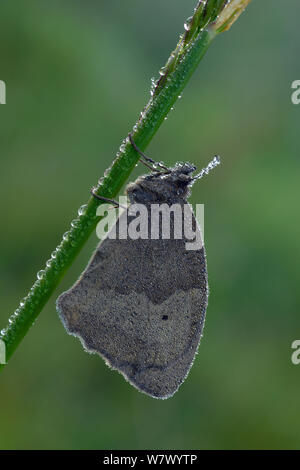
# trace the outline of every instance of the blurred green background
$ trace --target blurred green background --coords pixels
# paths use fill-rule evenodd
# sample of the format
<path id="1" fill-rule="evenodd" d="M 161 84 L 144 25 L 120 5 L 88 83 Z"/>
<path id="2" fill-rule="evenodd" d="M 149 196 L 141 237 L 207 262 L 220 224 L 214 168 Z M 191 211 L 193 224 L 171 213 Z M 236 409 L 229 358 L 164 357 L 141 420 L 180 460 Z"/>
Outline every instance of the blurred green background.
<path id="1" fill-rule="evenodd" d="M 189 160 L 202 167 L 217 153 L 222 156 L 222 165 L 193 188 L 192 203 L 205 203 L 205 236 L 209 271 L 210 297 L 205 330 L 199 352 L 189 377 L 174 397 L 166 401 L 157 401 L 136 391 L 116 372 L 109 370 L 99 357 L 86 354 L 77 339 L 67 335 L 55 310 L 55 300 L 58 294 L 70 287 L 84 268 L 97 242 L 95 234 L 63 280 L 56 292 L 0 376 L 0 449 L 179 449 L 300 448 L 300 367 L 291 363 L 291 343 L 300 337 L 299 208 L 299 127 L 300 107 L 291 104 L 291 82 L 300 78 L 299 53 L 299 0 L 289 0 L 283 9 L 282 0 L 253 0 L 231 31 L 217 38 L 171 114 L 147 150 L 152 157 L 171 164 L 179 160 Z M 1 329 L 27 291 L 79 208 L 88 199 L 90 188 L 103 173 L 149 97 L 150 80 L 165 62 L 196 2 L 191 0 L 70 1 L 17 0 L 0 3 L 0 79 L 7 83 L 7 105 L 0 105 L 0 195 L 1 229 L 0 255 Z M 140 165 L 131 178 L 145 170 Z"/>

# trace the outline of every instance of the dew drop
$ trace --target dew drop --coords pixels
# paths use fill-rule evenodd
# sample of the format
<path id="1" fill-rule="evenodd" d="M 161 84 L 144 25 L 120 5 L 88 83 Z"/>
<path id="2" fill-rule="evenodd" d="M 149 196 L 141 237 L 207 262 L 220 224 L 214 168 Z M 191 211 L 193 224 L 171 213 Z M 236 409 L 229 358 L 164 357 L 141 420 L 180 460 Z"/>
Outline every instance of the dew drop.
<path id="1" fill-rule="evenodd" d="M 36 287 L 39 285 L 37 280 L 36 282 L 35 280 L 35 282 L 30 290 L 32 293 L 34 292 Z"/>
<path id="2" fill-rule="evenodd" d="M 46 267 L 50 268 L 52 263 L 52 261 L 50 258 L 48 261 L 47 259 L 46 266 Z"/>
<path id="3" fill-rule="evenodd" d="M 74 219 L 71 223 L 71 227 L 74 228 L 78 225 L 79 221 L 79 219 Z"/>
<path id="4" fill-rule="evenodd" d="M 42 279 L 45 273 L 45 271 L 44 270 L 40 270 L 37 274 L 37 279 L 40 280 Z"/>
<path id="5" fill-rule="evenodd" d="M 87 205 L 85 204 L 81 206 L 78 210 L 78 215 L 81 216 L 84 214 L 87 207 Z"/>
<path id="6" fill-rule="evenodd" d="M 151 96 L 153 96 L 155 91 L 156 85 L 156 81 L 154 77 L 152 77 L 151 80 L 151 85 L 150 92 Z"/>
<path id="7" fill-rule="evenodd" d="M 184 29 L 187 31 L 189 31 L 191 28 L 193 18 L 192 16 L 188 18 L 187 19 L 184 24 Z"/>
<path id="8" fill-rule="evenodd" d="M 162 76 L 164 76 L 166 72 L 166 67 L 165 66 L 163 67 L 159 70 L 159 74 Z"/>
<path id="9" fill-rule="evenodd" d="M 67 241 L 69 237 L 69 231 L 68 231 L 64 233 L 63 238 L 64 241 Z"/>

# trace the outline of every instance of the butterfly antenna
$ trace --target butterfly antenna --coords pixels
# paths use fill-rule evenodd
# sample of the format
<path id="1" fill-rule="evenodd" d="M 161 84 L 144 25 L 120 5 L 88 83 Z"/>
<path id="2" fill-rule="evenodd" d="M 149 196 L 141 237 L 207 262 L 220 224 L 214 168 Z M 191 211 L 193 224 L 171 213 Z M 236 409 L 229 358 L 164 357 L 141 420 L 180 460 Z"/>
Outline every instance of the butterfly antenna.
<path id="1" fill-rule="evenodd" d="M 210 163 L 204 168 L 194 177 L 193 176 L 193 181 L 200 179 L 205 175 L 209 174 L 209 172 L 221 163 L 220 157 L 217 154 Z"/>

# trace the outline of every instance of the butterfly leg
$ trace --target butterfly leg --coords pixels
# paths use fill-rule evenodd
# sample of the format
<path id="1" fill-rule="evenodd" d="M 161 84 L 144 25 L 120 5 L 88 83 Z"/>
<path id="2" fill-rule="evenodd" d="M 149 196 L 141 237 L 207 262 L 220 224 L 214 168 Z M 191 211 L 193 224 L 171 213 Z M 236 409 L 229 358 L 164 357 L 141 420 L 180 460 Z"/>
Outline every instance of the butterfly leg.
<path id="1" fill-rule="evenodd" d="M 95 188 L 92 188 L 91 191 L 92 196 L 101 201 L 109 203 L 114 205 L 115 208 L 119 208 L 120 206 L 120 205 L 116 200 L 107 198 L 99 195 L 94 191 L 96 191 Z"/>
<path id="2" fill-rule="evenodd" d="M 129 133 L 128 137 L 133 147 L 139 154 L 144 160 L 143 162 L 142 160 L 140 161 L 146 165 L 146 166 L 152 170 L 157 171 L 157 168 L 155 168 L 156 167 L 159 167 L 168 172 L 170 171 L 168 167 L 167 167 L 161 163 L 156 162 L 152 159 L 144 154 L 137 146 L 134 141 L 131 133 Z M 155 167 L 154 168 L 148 165 L 147 164 L 146 162 L 150 163 L 155 166 Z"/>

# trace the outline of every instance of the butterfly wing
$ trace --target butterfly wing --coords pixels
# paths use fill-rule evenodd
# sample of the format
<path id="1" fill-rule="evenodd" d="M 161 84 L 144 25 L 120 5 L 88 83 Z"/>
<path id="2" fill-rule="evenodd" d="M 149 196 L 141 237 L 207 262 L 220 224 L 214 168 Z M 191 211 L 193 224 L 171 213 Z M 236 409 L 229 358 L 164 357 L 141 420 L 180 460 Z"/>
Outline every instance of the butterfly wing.
<path id="1" fill-rule="evenodd" d="M 107 237 L 98 246 L 88 266 L 74 286 L 58 298 L 57 307 L 61 318 L 68 332 L 78 337 L 88 351 L 100 354 L 111 367 L 120 371 L 129 382 L 145 393 L 157 398 L 166 398 L 173 395 L 187 376 L 197 350 L 204 324 L 208 293 L 206 263 L 204 247 L 194 251 L 186 251 L 185 239 L 175 240 L 111 239 Z"/>

